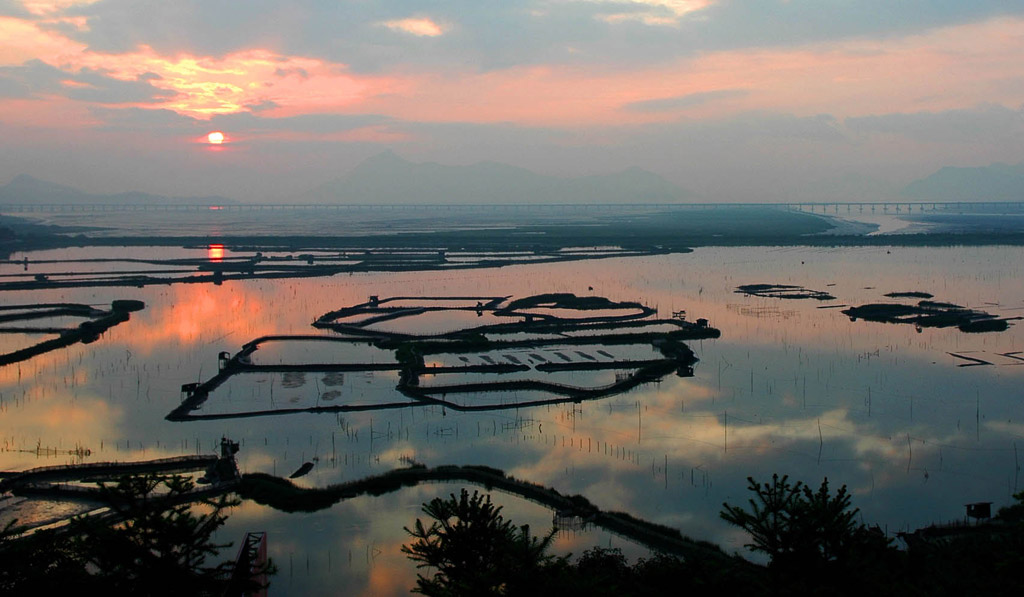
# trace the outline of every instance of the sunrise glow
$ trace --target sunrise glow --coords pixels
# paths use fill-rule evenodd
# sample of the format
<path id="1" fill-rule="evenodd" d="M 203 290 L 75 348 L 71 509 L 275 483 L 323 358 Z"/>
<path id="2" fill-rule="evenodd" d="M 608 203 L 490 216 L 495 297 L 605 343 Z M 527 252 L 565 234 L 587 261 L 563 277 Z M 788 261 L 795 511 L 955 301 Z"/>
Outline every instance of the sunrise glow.
<path id="1" fill-rule="evenodd" d="M 836 4 L 828 20 L 811 20 L 800 3 L 780 2 L 771 20 L 762 3 L 709 0 L 565 0 L 483 8 L 463 14 L 437 5 L 382 11 L 360 2 L 342 20 L 338 11 L 321 6 L 295 18 L 233 21 L 228 5 L 211 5 L 185 17 L 162 5 L 144 18 L 115 16 L 109 3 L 90 0 L 26 0 L 0 20 L 0 124 L 5 139 L 25 139 L 24 163 L 8 161 L 6 179 L 47 160 L 71 133 L 78 148 L 103 143 L 135 160 L 171 160 L 155 179 L 142 176 L 153 169 L 125 168 L 103 172 L 112 187 L 157 191 L 178 184 L 172 151 L 185 140 L 232 164 L 231 176 L 189 180 L 222 196 L 244 190 L 249 198 L 272 200 L 323 184 L 385 148 L 418 161 L 452 164 L 496 160 L 563 176 L 607 170 L 621 158 L 692 189 L 739 200 L 766 196 L 819 198 L 835 177 L 864 182 L 864 191 L 894 193 L 912 180 L 947 165 L 1015 164 L 1024 158 L 1018 132 L 1024 92 L 1018 57 L 1024 52 L 1024 9 L 934 8 L 928 20 L 895 3 L 881 20 Z M 763 176 L 750 176 L 749 164 L 762 164 Z M 73 183 L 54 169 L 54 182 Z M 804 185 L 806 173 L 822 181 Z"/>
<path id="2" fill-rule="evenodd" d="M 980 587 L 979 594 L 1009 594 L 1018 585 L 1024 487 L 1017 458 L 1024 431 L 1024 125 L 1024 1 L 524 0 L 512 2 L 0 0 L 0 292 L 0 490 L 0 535 L 0 582 L 12 595 L 83 582 L 122 593 L 267 591 L 300 594 L 508 593 L 673 594 L 687 587 L 757 596 L 781 585 L 801 592 L 887 594 L 909 587 Z M 127 543 L 139 538 L 170 555 L 149 572 Z M 99 508 L 118 514 L 101 536 L 75 521 Z"/>

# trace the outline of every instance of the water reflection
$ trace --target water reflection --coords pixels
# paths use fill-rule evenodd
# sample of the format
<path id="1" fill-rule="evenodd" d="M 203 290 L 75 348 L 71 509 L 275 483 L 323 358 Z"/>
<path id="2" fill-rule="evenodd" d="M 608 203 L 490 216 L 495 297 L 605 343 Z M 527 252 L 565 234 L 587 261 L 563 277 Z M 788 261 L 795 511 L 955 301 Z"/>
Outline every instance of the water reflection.
<path id="1" fill-rule="evenodd" d="M 655 319 L 656 310 L 636 303 L 610 301 L 602 297 L 558 293 L 524 297 L 463 297 L 463 305 L 451 298 L 419 297 L 420 305 L 392 306 L 393 299 L 371 295 L 367 303 L 339 308 L 316 319 L 312 326 L 331 330 L 340 335 L 294 335 L 264 336 L 247 342 L 238 353 L 220 352 L 216 375 L 201 383 L 182 384 L 183 402 L 166 417 L 174 421 L 375 410 L 433 405 L 464 412 L 506 410 L 600 399 L 660 380 L 666 375 L 692 376 L 696 357 L 683 341 L 717 337 L 721 334 L 704 319 L 688 323 L 681 314 L 670 319 Z M 345 386 L 345 372 L 373 383 L 383 377 L 388 386 L 372 388 L 369 399 Z M 505 320 L 467 326 L 458 324 L 475 313 L 476 320 L 485 313 Z M 269 345 L 284 353 L 288 364 L 261 357 Z M 387 391 L 397 373 L 396 391 L 411 400 L 403 400 Z M 310 373 L 317 390 L 311 395 L 306 385 L 306 374 Z M 422 319 L 440 324 L 440 328 L 424 331 Z M 319 378 L 327 385 L 340 388 L 321 392 Z M 316 356 L 308 353 L 312 345 L 319 345 Z M 275 383 L 284 391 L 274 398 Z M 400 331 L 386 328 L 396 322 Z"/>
<path id="2" fill-rule="evenodd" d="M 212 262 L 221 262 L 224 257 L 224 244 L 210 244 L 208 247 L 208 259 Z"/>
<path id="3" fill-rule="evenodd" d="M 43 445 L 89 447 L 94 461 L 211 452 L 223 434 L 242 442 L 241 469 L 286 475 L 317 455 L 321 460 L 299 483 L 315 488 L 396 468 L 403 455 L 428 464 L 486 464 L 566 493 L 583 493 L 604 510 L 623 510 L 741 551 L 745 539 L 717 519 L 722 501 L 745 502 L 747 475 L 765 479 L 776 471 L 814 484 L 827 475 L 832 486 L 849 485 L 866 522 L 877 522 L 890 532 L 962 516 L 962 503 L 990 501 L 1003 505 L 1020 485 L 1017 450 L 1024 436 L 1019 407 L 1021 362 L 998 356 L 1024 350 L 1021 324 L 990 335 L 858 321 L 813 302 L 739 296 L 732 291 L 746 283 L 777 283 L 827 290 L 846 306 L 876 302 L 891 291 L 927 291 L 947 301 L 1007 317 L 1024 311 L 1024 252 L 1019 247 L 826 249 L 820 248 L 700 248 L 692 254 L 451 272 L 410 272 L 282 281 L 256 280 L 130 290 L 148 307 L 89 346 L 75 346 L 0 370 L 1 469 L 14 469 L 67 462 L 71 456 L 38 456 L 17 450 Z M 643 302 L 665 315 L 680 310 L 709 319 L 723 338 L 690 343 L 700 359 L 691 378 L 674 377 L 596 402 L 545 406 L 506 412 L 464 413 L 441 407 L 222 421 L 167 423 L 162 417 L 179 403 L 179 386 L 210 377 L 220 351 L 237 351 L 246 341 L 264 334 L 307 333 L 317 315 L 373 295 L 533 295 L 548 292 L 575 292 Z M 457 486 L 422 486 L 379 498 L 358 498 L 313 515 L 283 514 L 247 503 L 230 519 L 223 538 L 238 541 L 244 530 L 268 530 L 271 554 L 282 568 L 274 584 L 276 594 L 328 593 L 340 586 L 350 593 L 406 594 L 416 572 L 398 550 L 423 501 L 459 490 Z M 112 297 L 97 289 L 65 289 L 44 293 L 10 293 L 11 303 L 50 302 L 108 303 Z M 510 519 L 542 529 L 550 525 L 550 511 L 498 495 Z M 564 545 L 570 550 L 618 539 L 584 534 Z M 961 367 L 951 352 L 989 360 L 993 366 Z"/>

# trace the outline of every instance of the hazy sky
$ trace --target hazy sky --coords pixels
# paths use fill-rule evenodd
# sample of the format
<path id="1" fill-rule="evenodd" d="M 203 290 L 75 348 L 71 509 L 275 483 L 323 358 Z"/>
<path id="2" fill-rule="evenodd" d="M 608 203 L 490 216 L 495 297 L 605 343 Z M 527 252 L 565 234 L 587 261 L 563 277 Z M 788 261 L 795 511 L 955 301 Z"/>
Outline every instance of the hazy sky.
<path id="1" fill-rule="evenodd" d="M 878 198 L 945 165 L 970 166 L 1024 160 L 1024 0 L 503 0 L 389 1 L 297 0 L 0 0 L 0 185 L 21 172 L 97 192 L 136 190 L 167 194 L 222 194 L 246 200 L 283 200 L 345 173 L 367 156 L 391 149 L 406 159 L 458 165 L 492 159 L 555 175 L 597 174 L 639 165 L 712 200 Z M 205 136 L 216 129 L 225 132 L 227 143 L 212 148 Z"/>

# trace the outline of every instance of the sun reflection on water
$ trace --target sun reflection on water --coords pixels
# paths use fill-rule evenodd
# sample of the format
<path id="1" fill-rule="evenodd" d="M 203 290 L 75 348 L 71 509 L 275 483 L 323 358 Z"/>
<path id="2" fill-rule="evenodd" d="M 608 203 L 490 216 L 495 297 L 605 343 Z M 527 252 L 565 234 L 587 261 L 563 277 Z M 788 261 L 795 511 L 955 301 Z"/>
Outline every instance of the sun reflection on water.
<path id="1" fill-rule="evenodd" d="M 1009 315 L 1024 309 L 1024 252 L 1014 247 L 958 248 L 767 249 L 762 248 L 701 248 L 691 254 L 448 272 L 401 272 L 308 279 L 228 281 L 223 284 L 10 293 L 9 303 L 60 302 L 107 303 L 116 298 L 138 298 L 148 306 L 92 344 L 68 348 L 0 369 L 1 470 L 65 463 L 74 457 L 41 457 L 25 451 L 38 446 L 90 448 L 92 462 L 212 452 L 223 434 L 242 442 L 239 463 L 244 472 L 290 473 L 306 461 L 318 460 L 303 482 L 319 487 L 394 469 L 405 455 L 425 464 L 484 464 L 569 494 L 582 493 L 603 509 L 622 510 L 740 550 L 744 540 L 717 519 L 722 501 L 745 501 L 746 477 L 781 473 L 813 483 L 827 475 L 833 485 L 849 484 L 866 521 L 884 524 L 892 531 L 961 516 L 962 502 L 1006 501 L 1016 482 L 1014 442 L 1020 437 L 1019 388 L 1024 369 L 1001 354 L 1024 350 L 1024 327 L 1017 324 L 998 334 L 964 334 L 958 331 L 853 321 L 816 301 L 748 297 L 732 292 L 742 283 L 798 284 L 835 295 L 834 305 L 878 302 L 887 291 L 927 290 L 943 300 Z M 701 359 L 692 378 L 672 377 L 602 401 L 488 413 L 460 413 L 439 407 L 178 423 L 162 419 L 180 401 L 180 385 L 214 375 L 218 356 L 264 334 L 317 333 L 309 324 L 326 311 L 366 301 L 368 296 L 527 296 L 547 292 L 571 292 L 655 305 L 664 317 L 679 309 L 722 330 L 722 339 L 689 343 Z M 343 581 L 355 592 L 406 593 L 416 573 L 398 550 L 423 501 L 454 490 L 448 486 L 423 486 L 387 496 L 346 501 L 318 514 L 287 514 L 245 505 L 224 529 L 225 539 L 237 541 L 245 530 L 268 529 L 272 553 L 282 572 L 272 581 L 285 594 Z M 342 394 L 395 398 L 392 378 L 346 375 Z M 543 530 L 551 516 L 512 497 L 496 495 L 510 519 Z M 286 390 L 310 402 L 327 389 L 321 376 L 310 376 L 301 387 Z M 559 540 L 562 548 L 579 553 L 586 542 L 607 544 L 609 537 L 600 533 Z M 994 365 L 963 368 L 950 352 L 980 356 Z M 224 246 L 209 245 L 207 259 L 224 263 Z M 301 359 L 317 355 L 317 346 L 303 345 Z M 269 381 L 259 388 L 261 401 L 271 399 Z M 286 401 L 279 378 L 272 399 Z M 241 385 L 229 399 L 246 400 Z M 421 325 L 444 328 L 442 321 L 427 320 Z M 283 347 L 278 360 L 290 363 Z"/>

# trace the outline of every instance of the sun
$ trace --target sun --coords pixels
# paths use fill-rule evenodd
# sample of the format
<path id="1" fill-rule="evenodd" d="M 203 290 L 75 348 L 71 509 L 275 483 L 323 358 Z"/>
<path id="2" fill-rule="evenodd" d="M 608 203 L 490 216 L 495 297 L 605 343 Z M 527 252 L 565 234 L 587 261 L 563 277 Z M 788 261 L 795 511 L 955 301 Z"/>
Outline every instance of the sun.
<path id="1" fill-rule="evenodd" d="M 214 131 L 207 134 L 207 139 L 209 143 L 215 145 L 219 145 L 225 142 L 226 138 L 223 132 L 219 131 Z"/>

